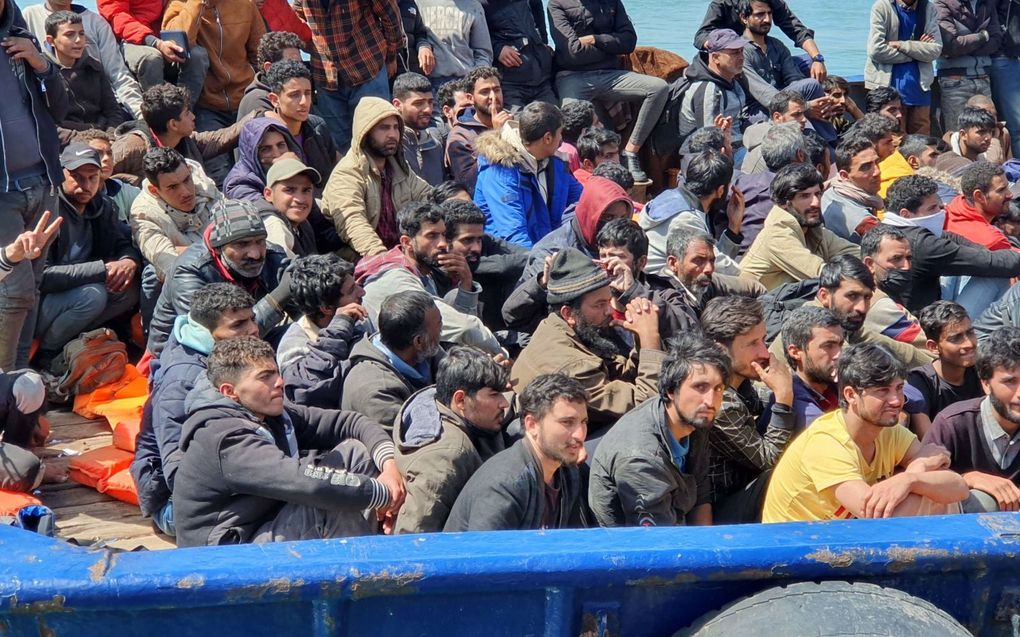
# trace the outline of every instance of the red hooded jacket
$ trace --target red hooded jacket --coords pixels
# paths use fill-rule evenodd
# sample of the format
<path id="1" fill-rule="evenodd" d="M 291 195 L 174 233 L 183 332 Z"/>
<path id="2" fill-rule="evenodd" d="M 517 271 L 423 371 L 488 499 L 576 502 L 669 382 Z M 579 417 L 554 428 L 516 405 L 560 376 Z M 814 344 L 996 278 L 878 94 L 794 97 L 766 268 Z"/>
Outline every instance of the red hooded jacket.
<path id="1" fill-rule="evenodd" d="M 632 207 L 632 202 L 625 190 L 613 181 L 602 177 L 593 176 L 588 179 L 575 210 L 575 215 L 577 227 L 583 240 L 593 251 L 597 250 L 596 239 L 599 220 L 605 210 L 618 201 L 623 201 Z"/>
<path id="2" fill-rule="evenodd" d="M 1001 230 L 989 223 L 981 212 L 968 202 L 964 196 L 958 196 L 946 206 L 946 221 L 945 230 L 961 236 L 969 240 L 993 250 L 1011 249 L 1011 245 Z"/>

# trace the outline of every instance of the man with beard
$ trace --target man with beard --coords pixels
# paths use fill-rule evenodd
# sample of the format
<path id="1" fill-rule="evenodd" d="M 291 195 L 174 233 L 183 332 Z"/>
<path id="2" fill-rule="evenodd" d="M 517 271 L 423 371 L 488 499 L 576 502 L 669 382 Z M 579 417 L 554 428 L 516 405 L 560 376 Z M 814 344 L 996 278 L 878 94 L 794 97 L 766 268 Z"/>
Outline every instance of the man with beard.
<path id="1" fill-rule="evenodd" d="M 409 203 L 398 212 L 397 221 L 400 233 L 399 244 L 385 253 L 361 260 L 356 267 L 355 276 L 359 284 L 365 288 L 364 304 L 372 320 L 376 325 L 382 304 L 390 297 L 411 291 L 422 291 L 432 296 L 436 306 L 442 315 L 442 342 L 476 346 L 492 354 L 502 353 L 502 349 L 495 337 L 479 318 L 479 297 L 483 289 L 474 279 L 473 272 L 463 251 L 450 251 L 442 207 L 432 203 Z M 437 280 L 438 271 L 453 287 L 442 296 Z"/>
<path id="2" fill-rule="evenodd" d="M 853 256 L 845 255 L 834 258 L 824 266 L 819 276 L 816 298 L 807 303 L 828 309 L 839 319 L 843 327 L 847 343 L 871 342 L 881 344 L 896 356 L 900 363 L 910 368 L 921 366 L 934 360 L 934 355 L 926 349 L 924 335 L 914 317 L 903 311 L 884 295 L 879 297 L 883 304 L 874 310 L 876 293 L 874 276 L 861 260 Z M 776 338 L 770 350 L 783 365 L 785 345 L 781 338 Z M 911 414 L 921 410 L 914 410 L 911 402 Z"/>
<path id="3" fill-rule="evenodd" d="M 740 267 L 736 260 L 743 239 L 741 228 L 745 210 L 743 193 L 731 185 L 734 167 L 730 158 L 716 150 L 705 150 L 689 158 L 686 169 L 684 185 L 664 192 L 648 202 L 637 219 L 649 236 L 649 265 L 653 272 L 660 270 L 666 261 L 665 244 L 667 235 L 675 228 L 686 227 L 719 237 L 716 254 L 716 270 L 724 274 L 739 275 Z M 727 227 L 720 232 L 715 228 L 714 219 L 727 219 Z"/>
<path id="4" fill-rule="evenodd" d="M 783 284 L 817 277 L 826 261 L 836 256 L 857 254 L 859 250 L 855 244 L 841 238 L 822 226 L 821 191 L 824 180 L 814 167 L 806 164 L 790 164 L 778 171 L 770 189 L 771 197 L 775 205 L 766 217 L 764 226 L 746 253 L 740 265 L 741 275 L 754 278 L 771 291 Z"/>
<path id="5" fill-rule="evenodd" d="M 506 396 L 508 371 L 485 353 L 474 348 L 459 346 L 452 349 L 439 364 L 435 386 L 418 391 L 403 405 L 394 424 L 397 464 L 407 486 L 407 498 L 398 515 L 395 533 L 421 533 L 441 531 L 458 496 L 469 479 L 485 462 L 508 446 L 508 438 L 502 430 L 509 403 Z"/>
<path id="6" fill-rule="evenodd" d="M 134 309 L 138 304 L 141 255 L 122 231 L 112 201 L 99 194 L 101 162 L 98 152 L 83 143 L 75 143 L 68 146 L 60 156 L 65 178 L 59 194 L 59 217 L 62 223 L 56 237 L 48 247 L 41 283 L 35 334 L 40 341 L 35 363 L 39 369 L 46 369 L 67 343 L 81 333 L 98 327 Z"/>
<path id="7" fill-rule="evenodd" d="M 572 216 L 568 215 L 560 226 L 545 236 L 530 250 L 526 266 L 513 292 L 502 305 L 502 314 L 508 327 L 531 334 L 548 314 L 546 295 L 549 268 L 555 254 L 563 249 L 572 248 L 593 259 L 598 259 L 597 235 L 605 225 L 616 219 L 629 219 L 633 213 L 633 205 L 625 189 L 617 183 L 606 178 L 593 176 L 585 187 Z"/>
<path id="8" fill-rule="evenodd" d="M 836 367 L 843 347 L 844 331 L 838 318 L 827 309 L 806 304 L 788 315 L 782 327 L 782 339 L 785 346 L 784 352 L 787 362 L 794 371 L 793 382 L 793 410 L 795 418 L 794 433 L 800 433 L 822 414 L 835 410 L 838 406 L 838 392 L 836 382 Z"/>
<path id="9" fill-rule="evenodd" d="M 712 341 L 694 333 L 688 333 L 676 339 L 663 363 L 658 395 L 628 413 L 603 437 L 592 458 L 589 488 L 589 504 L 596 520 L 602 527 L 712 525 L 711 484 L 709 477 L 709 440 L 731 370 L 729 358 Z"/>
<path id="10" fill-rule="evenodd" d="M 889 189 L 886 196 L 886 211 L 881 226 L 895 226 L 908 240 L 911 250 L 910 279 L 895 296 L 909 311 L 916 313 L 940 299 L 942 295 L 940 280 L 942 276 L 993 277 L 1010 278 L 1020 274 L 1020 253 L 1013 250 L 991 250 L 953 233 L 944 231 L 946 216 L 939 194 L 939 183 L 927 177 L 915 175 L 898 179 Z"/>
<path id="11" fill-rule="evenodd" d="M 474 278 L 482 288 L 479 296 L 480 314 L 484 324 L 495 330 L 506 329 L 501 310 L 504 301 L 513 292 L 516 281 L 521 275 L 528 260 L 528 251 L 521 247 L 505 241 L 484 232 L 485 216 L 473 202 L 456 199 L 449 199 L 441 204 L 443 211 L 449 250 L 453 254 L 461 254 L 466 260 Z M 444 271 L 433 271 L 440 293 L 445 293 L 454 286 Z"/>
<path id="12" fill-rule="evenodd" d="M 383 302 L 375 325 L 379 328 L 377 333 L 354 344 L 350 357 L 350 369 L 343 381 L 341 409 L 355 411 L 380 424 L 389 432 L 402 405 L 412 394 L 434 383 L 437 366 L 443 355 L 440 345 L 443 319 L 431 296 L 421 290 L 392 295 Z"/>
<path id="13" fill-rule="evenodd" d="M 670 230 L 666 243 L 666 266 L 659 272 L 659 276 L 648 275 L 654 281 L 664 281 L 669 288 L 677 292 L 696 315 L 700 316 L 706 304 L 712 299 L 720 296 L 735 295 L 758 297 L 766 293 L 764 286 L 757 282 L 741 277 L 736 277 L 719 274 L 715 272 L 715 240 L 705 233 L 691 228 L 679 227 Z"/>
<path id="14" fill-rule="evenodd" d="M 509 111 L 504 110 L 504 105 L 500 71 L 493 67 L 486 66 L 477 68 L 467 75 L 463 82 L 465 92 L 471 99 L 472 105 L 457 113 L 446 143 L 446 164 L 453 178 L 466 186 L 469 193 L 473 195 L 477 176 L 477 157 L 474 144 L 478 136 L 489 130 L 500 130 L 506 122 L 511 120 L 512 116 Z"/>
<path id="15" fill-rule="evenodd" d="M 524 436 L 512 446 L 489 459 L 470 478 L 453 505 L 443 530 L 447 532 L 577 528 L 588 526 L 588 510 L 583 498 L 584 484 L 578 466 L 586 457 L 584 443 L 588 425 L 586 402 L 589 396 L 580 382 L 564 374 L 544 374 L 537 377 L 524 388 L 520 396 Z"/>
<path id="16" fill-rule="evenodd" d="M 203 240 L 189 246 L 174 261 L 156 303 L 148 337 L 147 350 L 155 357 L 161 352 L 177 317 L 188 313 L 194 292 L 208 283 L 229 282 L 244 288 L 257 301 L 253 309 L 260 334 L 265 335 L 287 316 L 286 306 L 290 297 L 290 278 L 284 267 L 286 256 L 282 250 L 266 243 L 267 232 L 258 212 L 247 202 L 228 201 L 213 212 L 212 220 L 203 233 Z"/>
<path id="17" fill-rule="evenodd" d="M 512 368 L 511 383 L 519 390 L 539 375 L 550 373 L 562 373 L 579 380 L 587 391 L 591 433 L 600 434 L 638 404 L 655 395 L 663 356 L 659 328 L 658 309 L 649 299 L 636 299 L 627 306 L 624 320 L 613 319 L 612 297 L 609 277 L 604 267 L 576 249 L 566 248 L 555 255 L 550 266 L 545 289 L 551 312 L 539 325 Z M 635 335 L 634 348 L 623 345 L 613 327 L 619 327 Z"/>
<path id="18" fill-rule="evenodd" d="M 791 439 L 794 425 L 792 374 L 787 366 L 779 364 L 775 355 L 770 355 L 765 343 L 765 325 L 762 305 L 758 300 L 739 296 L 726 296 L 711 300 L 702 314 L 703 333 L 728 353 L 731 363 L 722 402 L 709 435 L 709 480 L 711 484 L 711 512 L 717 523 L 748 523 L 760 520 L 761 503 L 771 469 Z M 752 381 L 762 382 L 769 391 L 759 394 Z"/>
<path id="19" fill-rule="evenodd" d="M 907 378 L 908 384 L 920 392 L 924 400 L 927 414 L 933 421 L 939 413 L 953 404 L 984 395 L 981 384 L 975 369 L 978 341 L 970 317 L 962 306 L 950 301 L 938 301 L 922 310 L 919 317 L 927 338 L 927 347 L 939 356 L 936 360 L 922 367 L 911 370 Z"/>
<path id="20" fill-rule="evenodd" d="M 879 194 L 881 184 L 880 159 L 872 142 L 861 136 L 854 135 L 850 134 L 836 148 L 837 178 L 833 179 L 822 197 L 822 207 L 825 227 L 844 239 L 859 243 L 864 234 L 878 223 L 877 211 L 885 206 Z"/>
<path id="21" fill-rule="evenodd" d="M 338 164 L 328 179 L 323 194 L 323 212 L 333 220 L 341 241 L 351 247 L 340 254 L 354 263 L 361 257 L 380 254 L 396 246 L 400 239 L 397 223 L 397 211 L 410 202 L 427 200 L 431 187 L 410 169 L 400 150 L 404 127 L 399 111 L 389 102 L 377 97 L 364 97 L 354 110 L 354 135 L 351 148 Z"/>
<path id="22" fill-rule="evenodd" d="M 974 106 L 968 106 L 960 114 L 955 131 L 949 137 L 950 151 L 941 154 L 935 163 L 935 167 L 954 176 L 960 176 L 971 163 L 988 159 L 985 155 L 998 132 L 998 124 L 994 115 L 985 109 Z"/>
<path id="23" fill-rule="evenodd" d="M 729 128 L 733 152 L 733 159 L 737 162 L 742 161 L 746 151 L 743 145 L 743 132 L 747 124 L 749 89 L 743 74 L 745 40 L 728 28 L 713 30 L 703 42 L 698 55 L 685 70 L 685 77 L 689 85 L 683 96 L 680 107 L 679 140 L 684 140 L 698 128 L 719 124 Z"/>
<path id="24" fill-rule="evenodd" d="M 776 465 L 766 496 L 763 519 L 767 523 L 774 522 L 877 518 L 945 514 L 959 511 L 959 503 L 968 497 L 968 489 L 962 476 L 948 469 L 951 459 L 943 446 L 923 445 L 912 432 L 899 425 L 899 417 L 905 401 L 903 393 L 905 370 L 888 350 L 879 345 L 868 343 L 853 346 L 844 351 L 838 363 L 840 409 L 820 417 L 792 443 Z"/>
<path id="25" fill-rule="evenodd" d="M 402 150 L 404 158 L 413 172 L 434 187 L 442 183 L 446 178 L 444 159 L 445 140 L 439 129 L 433 125 L 433 114 L 435 103 L 433 98 L 432 85 L 429 79 L 417 73 L 405 73 L 398 76 L 393 83 L 393 104 L 399 112 L 404 124 L 402 140 Z"/>
<path id="26" fill-rule="evenodd" d="M 961 179 L 961 194 L 947 205 L 945 230 L 992 250 L 1012 250 L 1012 245 L 1002 231 L 992 223 L 995 219 L 1005 214 L 1013 197 L 1008 180 L 1002 167 L 985 161 L 977 161 L 967 167 Z M 948 278 L 942 281 L 942 298 L 956 301 L 965 307 L 972 316 L 980 316 L 988 306 L 997 301 L 1010 286 L 1008 279 L 983 276 Z"/>
<path id="27" fill-rule="evenodd" d="M 1020 430 L 1020 356 L 1020 328 L 1006 327 L 995 332 L 991 338 L 979 346 L 976 368 L 985 395 L 951 405 L 941 412 L 924 438 L 925 444 L 940 445 L 947 449 L 950 457 L 949 468 L 961 474 L 971 495 L 963 504 L 964 512 L 1020 511 L 1020 445 L 1015 444 Z"/>

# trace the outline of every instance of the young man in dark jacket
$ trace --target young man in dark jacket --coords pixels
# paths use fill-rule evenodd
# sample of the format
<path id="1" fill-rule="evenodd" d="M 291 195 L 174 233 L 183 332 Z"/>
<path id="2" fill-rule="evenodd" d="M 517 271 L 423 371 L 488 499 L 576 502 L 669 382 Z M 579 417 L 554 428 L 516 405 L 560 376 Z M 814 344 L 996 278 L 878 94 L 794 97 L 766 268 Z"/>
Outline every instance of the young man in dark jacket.
<path id="1" fill-rule="evenodd" d="M 69 94 L 69 109 L 67 115 L 58 124 L 62 141 L 67 142 L 75 138 L 74 132 L 96 128 L 110 132 L 126 120 L 125 112 L 118 102 L 109 79 L 104 70 L 101 62 L 86 52 L 87 42 L 81 16 L 73 11 L 56 11 L 47 18 L 45 24 L 47 40 L 52 52 L 51 59 L 58 64 Z"/>
<path id="2" fill-rule="evenodd" d="M 663 363 L 658 396 L 646 401 L 625 415 L 601 440 L 592 459 L 588 499 L 595 518 L 602 527 L 645 526 L 708 525 L 712 524 L 712 493 L 709 478 L 709 434 L 720 406 L 730 367 L 728 356 L 705 337 L 689 333 L 678 339 Z"/>
<path id="3" fill-rule="evenodd" d="M 292 304 L 301 315 L 286 331 L 277 348 L 277 360 L 285 382 L 286 399 L 289 403 L 335 409 L 340 407 L 343 379 L 350 367 L 351 350 L 371 329 L 367 310 L 360 304 L 365 290 L 354 280 L 354 266 L 333 253 L 322 255 L 311 255 L 296 259 L 291 267 Z"/>
<path id="4" fill-rule="evenodd" d="M 282 60 L 288 60 L 301 61 L 301 55 L 304 44 L 296 34 L 286 31 L 270 31 L 263 35 L 258 43 L 256 73 L 251 83 L 246 89 L 238 107 L 237 120 L 241 121 L 247 115 L 253 112 L 260 113 L 273 110 L 269 97 L 270 89 L 265 80 L 265 75 L 273 64 Z"/>
<path id="5" fill-rule="evenodd" d="M 290 297 L 290 280 L 284 269 L 286 253 L 274 246 L 267 246 L 265 225 L 251 204 L 235 201 L 228 203 L 216 211 L 210 224 L 205 230 L 203 241 L 189 246 L 175 261 L 158 298 L 150 327 L 147 349 L 154 356 L 159 354 L 166 342 L 176 317 L 188 312 L 194 291 L 208 283 L 225 281 L 242 287 L 256 299 L 254 310 L 261 335 L 265 334 L 278 325 L 287 314 L 285 307 Z"/>
<path id="6" fill-rule="evenodd" d="M 413 172 L 434 187 L 446 180 L 444 154 L 446 138 L 434 124 L 433 115 L 434 104 L 432 86 L 428 78 L 416 73 L 403 73 L 393 81 L 393 105 L 397 108 L 404 123 L 402 142 L 402 151 L 405 159 Z"/>
<path id="7" fill-rule="evenodd" d="M 101 168 L 98 152 L 84 144 L 76 143 L 68 146 L 61 156 L 65 179 L 61 189 L 59 214 L 64 219 L 59 234 L 49 247 L 42 282 L 36 334 L 40 341 L 35 363 L 44 369 L 61 351 L 65 344 L 82 332 L 95 328 L 136 308 L 139 299 L 141 255 L 122 228 L 112 202 L 98 194 Z"/>
<path id="8" fill-rule="evenodd" d="M 0 217 L 0 245 L 8 245 L 22 233 L 34 227 L 45 211 L 57 210 L 56 190 L 64 179 L 59 160 L 59 143 L 55 122 L 63 120 L 68 108 L 65 84 L 55 64 L 50 63 L 39 51 L 38 43 L 28 30 L 17 6 L 12 0 L 3 0 L 0 4 L 0 35 L 9 45 L 0 51 L 0 83 L 10 109 L 0 114 L 0 139 L 3 151 L 0 161 L 0 208 L 5 211 Z M 0 291 L 0 370 L 27 366 L 44 259 L 31 262 L 27 259 L 15 264 Z"/>
<path id="9" fill-rule="evenodd" d="M 588 525 L 585 486 L 578 467 L 586 457 L 584 443 L 587 433 L 587 393 L 578 381 L 562 374 L 545 374 L 537 377 L 525 387 L 520 397 L 525 436 L 508 449 L 495 455 L 472 475 L 456 500 L 443 530 L 447 532 L 466 531 L 576 528 Z"/>
<path id="10" fill-rule="evenodd" d="M 1020 511 L 1020 445 L 1015 444 L 1020 430 L 1020 397 L 1015 380 L 1020 369 L 1020 328 L 1008 327 L 996 331 L 991 338 L 980 345 L 976 368 L 986 395 L 951 405 L 940 413 L 925 436 L 923 442 L 942 446 L 948 451 L 950 459 L 949 468 L 961 474 L 970 490 L 970 497 L 962 503 L 964 512 Z"/>
<path id="11" fill-rule="evenodd" d="M 553 40 L 556 46 L 555 57 L 559 70 L 556 79 L 556 87 L 563 105 L 579 100 L 622 101 L 642 101 L 630 138 L 620 154 L 621 163 L 629 169 L 637 182 L 647 181 L 648 177 L 639 164 L 638 153 L 658 121 L 668 98 L 667 83 L 662 79 L 620 69 L 620 57 L 634 52 L 637 41 L 636 32 L 621 0 L 551 0 L 548 5 Z"/>
<path id="12" fill-rule="evenodd" d="M 407 486 L 407 497 L 396 521 L 395 533 L 420 533 L 441 531 L 458 496 L 469 478 L 489 459 L 506 448 L 509 441 L 502 428 L 509 404 L 505 396 L 508 377 L 506 370 L 486 353 L 475 348 L 460 346 L 451 350 L 439 365 L 435 385 L 415 393 L 403 406 L 394 424 L 397 463 Z"/>
<path id="13" fill-rule="evenodd" d="M 542 101 L 554 104 L 558 101 L 552 87 L 553 73 L 553 55 L 549 46 L 545 16 L 541 0 L 490 0 L 483 4 L 496 65 L 501 72 L 506 103 L 510 109 L 520 108 L 531 102 Z"/>
<path id="14" fill-rule="evenodd" d="M 912 255 L 909 284 L 899 290 L 899 301 L 914 314 L 941 298 L 940 276 L 972 276 L 1008 278 L 1020 275 L 1020 253 L 1013 250 L 991 250 L 954 233 L 944 232 L 946 214 L 939 196 L 939 184 L 930 178 L 917 175 L 910 175 L 893 181 L 886 194 L 883 224 L 897 227 L 906 237 L 910 244 Z"/>
<path id="15" fill-rule="evenodd" d="M 176 317 L 173 330 L 162 353 L 150 366 L 149 396 L 142 410 L 141 429 L 136 441 L 135 457 L 130 469 L 137 488 L 141 511 L 165 534 L 174 537 L 173 508 L 171 497 L 177 468 L 181 457 L 179 446 L 181 427 L 187 417 L 185 399 L 206 367 L 206 360 L 216 342 L 242 336 L 258 336 L 258 329 L 253 314 L 254 299 L 242 289 L 229 283 L 212 283 L 195 291 L 189 313 Z"/>
<path id="16" fill-rule="evenodd" d="M 180 445 L 183 454 L 174 485 L 174 517 L 179 547 L 332 538 L 374 533 L 377 518 L 389 529 L 404 499 L 404 487 L 393 458 L 393 444 L 379 427 L 358 413 L 284 405 L 284 386 L 270 345 L 254 337 L 242 337 L 216 343 L 208 359 L 208 368 L 186 399 L 188 418 L 182 427 Z"/>
<path id="17" fill-rule="evenodd" d="M 479 135 L 490 130 L 500 130 L 506 122 L 512 119 L 510 112 L 504 109 L 504 96 L 500 71 L 493 67 L 481 67 L 472 71 L 464 80 L 464 87 L 471 97 L 473 105 L 458 114 L 447 138 L 445 161 L 453 178 L 464 185 L 470 195 L 474 193 L 478 167 L 475 141 Z"/>
<path id="18" fill-rule="evenodd" d="M 955 403 L 985 395 L 975 368 L 978 351 L 978 340 L 970 318 L 966 310 L 958 304 L 950 301 L 938 301 L 920 311 L 919 320 L 927 337 L 927 346 L 938 355 L 938 359 L 924 366 L 911 370 L 907 378 L 907 383 L 919 391 L 923 399 L 927 416 L 932 422 L 939 413 Z"/>

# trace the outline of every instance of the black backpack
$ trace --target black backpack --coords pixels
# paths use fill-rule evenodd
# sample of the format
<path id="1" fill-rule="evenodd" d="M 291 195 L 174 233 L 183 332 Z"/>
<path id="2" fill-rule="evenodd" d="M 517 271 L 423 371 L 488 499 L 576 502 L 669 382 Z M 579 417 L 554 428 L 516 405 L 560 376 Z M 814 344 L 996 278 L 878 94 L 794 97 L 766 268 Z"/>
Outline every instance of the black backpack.
<path id="1" fill-rule="evenodd" d="M 675 155 L 679 150 L 684 140 L 680 136 L 680 116 L 684 95 L 690 84 L 684 75 L 668 84 L 668 96 L 666 104 L 658 121 L 649 138 L 653 153 L 661 157 L 667 157 Z"/>
<path id="2" fill-rule="evenodd" d="M 759 298 L 763 307 L 766 329 L 766 342 L 771 343 L 777 338 L 788 315 L 807 302 L 815 298 L 819 287 L 819 279 L 807 279 L 800 281 L 783 284 Z"/>

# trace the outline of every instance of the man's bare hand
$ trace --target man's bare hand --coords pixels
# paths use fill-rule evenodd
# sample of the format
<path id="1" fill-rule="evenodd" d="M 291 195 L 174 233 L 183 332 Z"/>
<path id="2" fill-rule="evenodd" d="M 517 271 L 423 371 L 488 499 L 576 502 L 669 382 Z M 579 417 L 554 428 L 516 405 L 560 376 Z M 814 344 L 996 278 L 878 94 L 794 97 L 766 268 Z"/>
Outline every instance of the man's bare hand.
<path id="1" fill-rule="evenodd" d="M 368 312 L 360 303 L 351 303 L 337 309 L 336 314 L 345 316 L 351 319 L 352 321 L 357 322 L 368 318 Z"/>
<path id="2" fill-rule="evenodd" d="M 418 63 L 424 75 L 430 75 L 434 71 L 436 64 L 436 58 L 431 48 L 427 47 L 422 47 L 418 49 Z"/>
<path id="3" fill-rule="evenodd" d="M 48 223 L 53 213 L 45 211 L 34 229 L 18 235 L 13 242 L 4 248 L 5 256 L 10 263 L 17 263 L 25 259 L 33 260 L 41 256 L 44 248 L 56 233 L 63 221 L 62 217 L 57 217 L 53 223 Z"/>
<path id="4" fill-rule="evenodd" d="M 156 43 L 155 47 L 167 62 L 181 64 L 186 61 L 184 49 L 174 42 L 166 40 L 160 40 Z"/>
<path id="5" fill-rule="evenodd" d="M 585 35 L 578 38 L 579 43 L 584 46 L 589 47 L 595 47 L 595 39 L 594 35 Z"/>
<path id="6" fill-rule="evenodd" d="M 441 269 L 449 276 L 457 281 L 460 288 L 466 291 L 473 291 L 473 274 L 467 261 L 463 255 L 451 252 L 438 254 L 437 260 Z"/>
<path id="7" fill-rule="evenodd" d="M 736 235 L 741 234 L 742 223 L 745 213 L 745 198 L 743 192 L 734 186 L 730 186 L 730 195 L 727 205 L 726 214 L 728 221 L 728 227 L 731 232 Z"/>
<path id="8" fill-rule="evenodd" d="M 973 471 L 962 475 L 969 488 L 982 491 L 994 497 L 1001 511 L 1020 511 L 1020 489 L 1011 480 L 978 471 Z"/>
<path id="9" fill-rule="evenodd" d="M 812 64 L 810 68 L 810 77 L 823 84 L 827 76 L 827 70 L 824 63 L 815 61 Z"/>
<path id="10" fill-rule="evenodd" d="M 539 278 L 539 286 L 543 289 L 547 288 L 549 276 L 556 253 L 555 252 L 545 257 L 543 268 L 543 271 Z"/>
<path id="11" fill-rule="evenodd" d="M 786 365 L 781 365 L 775 355 L 770 353 L 769 367 L 763 369 L 757 361 L 752 361 L 751 365 L 758 375 L 759 379 L 773 392 L 776 403 L 792 407 L 793 397 L 792 370 Z"/>
<path id="12" fill-rule="evenodd" d="M 35 45 L 30 39 L 22 37 L 5 37 L 0 43 L 10 58 L 16 60 L 22 60 L 38 73 L 44 73 L 49 67 L 49 63 L 42 55 Z"/>
<path id="13" fill-rule="evenodd" d="M 523 60 L 518 50 L 514 47 L 506 45 L 501 50 L 498 56 L 499 62 L 508 68 L 515 68 L 520 66 L 523 64 Z"/>
<path id="14" fill-rule="evenodd" d="M 500 130 L 509 121 L 513 119 L 513 115 L 507 110 L 502 110 L 491 115 L 494 130 Z"/>
<path id="15" fill-rule="evenodd" d="M 892 516 L 896 508 L 912 493 L 913 479 L 910 474 L 905 473 L 897 475 L 871 486 L 869 493 L 863 499 L 863 518 L 887 518 Z"/>
<path id="16" fill-rule="evenodd" d="M 106 286 L 109 291 L 115 293 L 124 291 L 131 282 L 137 269 L 137 265 L 135 261 L 126 258 L 116 261 L 106 263 L 107 277 Z"/>
<path id="17" fill-rule="evenodd" d="M 652 349 L 661 349 L 661 340 L 659 330 L 659 308 L 648 299 L 640 298 L 632 301 L 627 305 L 625 313 L 626 319 L 622 321 L 614 319 L 613 324 L 634 334 L 638 339 L 641 348 Z"/>
<path id="18" fill-rule="evenodd" d="M 389 504 L 383 510 L 384 513 L 392 514 L 395 516 L 404 502 L 406 495 L 405 485 L 397 467 L 395 460 L 391 459 L 384 462 L 382 470 L 377 478 L 388 490 L 390 498 Z"/>
<path id="19" fill-rule="evenodd" d="M 919 452 L 917 457 L 909 463 L 905 470 L 906 472 L 915 473 L 944 470 L 949 468 L 951 463 L 951 458 L 947 449 L 941 445 L 933 444 L 928 444 L 923 446 Z"/>
<path id="20" fill-rule="evenodd" d="M 618 257 L 609 257 L 598 262 L 601 266 L 605 268 L 611 280 L 610 286 L 612 290 L 622 293 L 626 292 L 634 283 L 634 277 L 630 267 Z"/>

